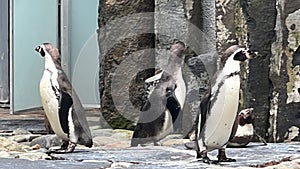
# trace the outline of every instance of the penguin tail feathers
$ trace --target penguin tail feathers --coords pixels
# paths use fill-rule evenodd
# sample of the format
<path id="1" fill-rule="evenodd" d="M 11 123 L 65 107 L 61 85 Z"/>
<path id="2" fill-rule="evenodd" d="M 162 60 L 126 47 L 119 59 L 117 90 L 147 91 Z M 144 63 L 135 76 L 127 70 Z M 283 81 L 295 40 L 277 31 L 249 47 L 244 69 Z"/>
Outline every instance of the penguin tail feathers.
<path id="1" fill-rule="evenodd" d="M 139 143 L 138 142 L 137 140 L 133 138 L 131 141 L 131 147 L 137 147 Z"/>
<path id="2" fill-rule="evenodd" d="M 87 136 L 89 135 L 82 134 L 81 137 L 78 138 L 78 143 L 87 147 L 91 148 L 93 146 L 93 142 L 92 137 Z"/>
<path id="3" fill-rule="evenodd" d="M 131 147 L 137 147 L 140 143 L 140 145 L 142 144 L 146 144 L 144 143 L 150 142 L 154 139 L 152 135 L 151 137 L 151 134 L 147 133 L 147 130 L 145 130 L 145 131 L 139 128 L 139 125 L 141 124 L 138 123 L 136 128 L 133 134 L 131 141 Z"/>
<path id="4" fill-rule="evenodd" d="M 136 147 L 140 144 L 141 144 L 145 143 L 141 141 L 143 141 L 143 138 L 141 138 L 140 133 L 139 131 L 135 130 L 132 137 L 131 142 L 131 147 Z"/>
<path id="5" fill-rule="evenodd" d="M 147 138 L 132 138 L 131 143 L 131 147 L 138 147 L 136 146 L 141 145 L 151 141 L 151 139 Z"/>
<path id="6" fill-rule="evenodd" d="M 92 139 L 84 140 L 79 139 L 78 142 L 80 144 L 90 148 L 93 146 L 93 142 Z"/>
<path id="7" fill-rule="evenodd" d="M 89 139 L 88 143 L 87 141 L 85 145 L 84 143 L 85 146 L 91 148 L 93 146 L 93 142 L 92 139 Z"/>

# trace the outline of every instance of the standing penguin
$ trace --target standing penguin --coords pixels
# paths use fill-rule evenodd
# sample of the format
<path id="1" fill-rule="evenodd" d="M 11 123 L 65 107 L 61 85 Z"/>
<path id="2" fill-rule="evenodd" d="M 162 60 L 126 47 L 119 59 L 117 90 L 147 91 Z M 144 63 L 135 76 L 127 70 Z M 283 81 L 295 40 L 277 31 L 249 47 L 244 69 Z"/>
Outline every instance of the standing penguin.
<path id="1" fill-rule="evenodd" d="M 234 137 L 233 137 L 228 141 L 227 146 L 228 147 L 243 147 L 247 145 L 252 139 L 254 134 L 255 134 L 253 125 L 254 119 L 252 115 L 253 108 L 248 108 L 240 111 L 235 121 L 236 124 L 233 124 L 238 126 L 236 130 L 233 130 L 236 128 L 234 127 L 231 134 L 232 136 L 234 133 Z M 197 126 L 197 124 L 194 124 L 192 128 L 186 137 L 188 140 L 188 138 L 192 140 L 193 140 L 193 136 L 195 135 L 195 129 Z M 184 144 L 187 149 L 193 149 L 194 147 L 194 142 L 189 142 Z M 259 138 L 261 137 L 257 135 Z M 264 142 L 266 141 L 261 141 Z"/>
<path id="2" fill-rule="evenodd" d="M 35 49 L 41 56 L 45 58 L 45 67 L 44 72 L 42 78 L 40 82 L 40 92 L 43 108 L 53 130 L 57 136 L 63 140 L 63 145 L 62 143 L 61 148 L 52 152 L 61 153 L 68 153 L 73 152 L 75 148 L 77 143 L 90 147 L 93 145 L 91 133 L 89 129 L 88 123 L 86 118 L 84 109 L 70 82 L 69 81 L 61 66 L 61 58 L 58 49 L 49 43 L 44 43 Z"/>
<path id="3" fill-rule="evenodd" d="M 234 137 L 230 139 L 227 145 L 227 146 L 232 147 L 242 147 L 246 146 L 250 142 L 253 137 L 254 133 L 254 129 L 253 125 L 254 119 L 252 115 L 253 109 L 254 108 L 246 108 L 248 109 L 244 109 L 239 112 L 237 119 L 238 126 L 236 131 Z"/>
<path id="4" fill-rule="evenodd" d="M 158 74 L 154 76 L 149 78 L 145 81 L 148 86 L 147 93 L 148 91 L 148 98 L 141 110 L 138 122 L 134 131 L 133 136 L 131 142 L 131 146 L 137 146 L 152 141 L 155 145 L 159 145 L 156 143 L 174 130 L 174 124 L 178 118 L 183 107 L 185 99 L 186 87 L 182 77 L 182 72 L 181 68 L 183 61 L 185 46 L 183 42 L 178 42 L 173 44 L 170 50 L 171 55 L 169 59 L 168 65 L 165 70 Z"/>
<path id="5" fill-rule="evenodd" d="M 202 158 L 203 162 L 208 163 L 214 162 L 209 159 L 207 155 L 208 152 L 217 149 L 219 150 L 218 159 L 219 160 L 215 162 L 232 162 L 236 159 L 227 158 L 225 152 L 225 148 L 227 143 L 230 139 L 235 133 L 231 130 L 236 130 L 237 126 L 234 119 L 236 119 L 239 101 L 240 79 L 239 73 L 240 71 L 240 62 L 243 62 L 251 58 L 253 53 L 248 49 L 242 46 L 236 45 L 229 47 L 221 58 L 221 62 L 223 67 L 217 72 L 211 82 L 212 87 L 208 94 L 204 97 L 200 104 L 200 110 L 199 117 L 197 117 L 197 122 L 198 126 L 196 129 L 196 147 L 197 158 Z"/>

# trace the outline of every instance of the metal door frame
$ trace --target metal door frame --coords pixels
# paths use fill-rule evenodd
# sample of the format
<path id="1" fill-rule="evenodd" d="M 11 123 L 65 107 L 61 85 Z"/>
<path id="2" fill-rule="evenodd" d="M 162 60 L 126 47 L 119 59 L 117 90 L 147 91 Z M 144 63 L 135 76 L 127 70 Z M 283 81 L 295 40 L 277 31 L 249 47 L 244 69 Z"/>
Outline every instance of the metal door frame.
<path id="1" fill-rule="evenodd" d="M 1 86 L 2 90 L 1 95 L 1 107 L 5 108 L 8 106 L 9 106 L 10 97 L 9 93 L 10 88 L 9 83 L 10 79 L 9 78 L 9 40 L 9 25 L 9 1 L 1 1 L 1 25 L 1 37 L 5 38 L 4 39 L 2 44 L 1 42 L 1 49 L 3 49 L 3 51 L 1 51 L 4 55 L 0 57 L 5 57 L 0 60 L 4 61 L 0 64 L 2 65 L 1 68 L 2 69 L 1 74 Z M 3 28 L 5 29 L 2 30 L 2 27 Z"/>
<path id="2" fill-rule="evenodd" d="M 14 83 L 13 78 L 14 80 L 14 73 L 13 75 L 14 66 L 13 62 L 14 64 L 13 52 L 14 54 L 13 46 L 14 42 L 13 41 L 13 23 L 14 25 L 13 18 L 13 8 L 14 0 L 10 0 L 8 3 L 9 9 L 9 29 L 8 27 L 9 31 L 9 76 L 10 100 L 10 114 L 13 114 L 14 110 L 14 106 L 13 99 L 12 99 L 14 95 L 14 88 L 13 90 Z"/>
<path id="3" fill-rule="evenodd" d="M 70 57 L 70 5 L 71 1 L 69 0 L 58 0 L 58 46 L 61 52 L 61 56 L 62 67 L 64 71 L 70 80 L 71 80 L 70 65 L 71 62 Z"/>

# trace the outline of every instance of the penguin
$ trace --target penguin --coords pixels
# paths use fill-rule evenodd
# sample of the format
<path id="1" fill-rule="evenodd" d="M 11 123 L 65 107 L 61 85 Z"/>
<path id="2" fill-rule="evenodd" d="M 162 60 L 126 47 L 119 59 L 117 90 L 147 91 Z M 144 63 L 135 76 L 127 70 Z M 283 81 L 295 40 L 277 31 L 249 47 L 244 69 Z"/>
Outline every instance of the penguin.
<path id="1" fill-rule="evenodd" d="M 211 82 L 211 88 L 203 98 L 200 103 L 199 115 L 196 120 L 197 125 L 195 133 L 196 140 L 195 144 L 196 154 L 196 158 L 202 158 L 203 163 L 233 162 L 236 161 L 235 159 L 227 158 L 225 152 L 225 148 L 228 141 L 232 138 L 237 127 L 237 123 L 235 123 L 239 102 L 240 78 L 239 74 L 240 70 L 240 63 L 252 58 L 254 53 L 244 46 L 235 45 L 228 48 L 224 53 L 220 59 L 222 66 L 216 73 Z M 214 161 L 210 160 L 207 153 L 218 148 L 218 160 Z"/>
<path id="2" fill-rule="evenodd" d="M 248 108 L 240 111 L 235 121 L 235 122 L 234 126 L 238 126 L 233 129 L 237 129 L 232 131 L 231 135 L 234 135 L 234 137 L 230 139 L 228 143 L 227 142 L 227 147 L 244 147 L 249 144 L 249 143 L 253 137 L 254 133 L 254 128 L 253 124 L 254 120 L 253 115 L 252 117 L 253 108 Z M 195 129 L 197 126 L 195 123 L 192 128 L 186 137 L 187 140 L 189 138 L 194 141 L 193 138 L 194 133 L 195 135 Z M 184 144 L 187 149 L 193 149 L 194 147 L 194 142 L 188 142 Z"/>
<path id="3" fill-rule="evenodd" d="M 134 131 L 131 142 L 131 146 L 133 147 L 144 144 L 148 142 L 152 142 L 156 145 L 159 145 L 159 140 L 160 140 L 178 128 L 173 124 L 181 119 L 178 120 L 185 102 L 186 92 L 186 87 L 184 81 L 182 77 L 182 72 L 181 67 L 184 59 L 185 44 L 181 42 L 177 42 L 172 45 L 169 54 L 171 55 L 166 69 L 160 72 L 154 76 L 147 79 L 145 81 L 147 87 L 147 98 L 146 102 L 142 108 L 140 114 L 139 119 L 135 128 Z"/>
<path id="4" fill-rule="evenodd" d="M 60 148 L 53 151 L 49 151 L 48 153 L 69 153 L 73 152 L 77 144 L 85 145 L 87 147 L 92 147 L 93 143 L 91 134 L 85 114 L 85 111 L 76 93 L 67 77 L 62 68 L 61 63 L 61 57 L 59 52 L 57 48 L 50 43 L 44 43 L 34 49 L 45 59 L 45 65 L 43 75 L 40 82 L 40 94 L 43 108 L 46 115 L 54 132 L 63 142 Z"/>
<path id="5" fill-rule="evenodd" d="M 252 115 L 253 109 L 254 108 L 246 108 L 248 109 L 244 109 L 239 112 L 237 119 L 238 126 L 236 131 L 234 131 L 235 133 L 234 137 L 228 141 L 227 147 L 244 147 L 249 144 L 249 143 L 252 139 L 254 134 L 254 129 L 253 125 L 254 119 Z"/>

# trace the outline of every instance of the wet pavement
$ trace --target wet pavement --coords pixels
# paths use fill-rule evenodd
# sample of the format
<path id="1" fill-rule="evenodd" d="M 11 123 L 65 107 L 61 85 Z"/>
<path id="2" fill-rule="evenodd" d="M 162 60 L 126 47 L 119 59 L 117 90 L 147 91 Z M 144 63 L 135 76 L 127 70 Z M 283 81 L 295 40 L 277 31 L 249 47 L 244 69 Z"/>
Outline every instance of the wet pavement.
<path id="1" fill-rule="evenodd" d="M 124 168 L 147 169 L 156 169 L 165 168 L 169 169 L 196 168 L 226 168 L 237 167 L 241 168 L 245 167 L 254 166 L 268 162 L 274 161 L 278 162 L 282 159 L 292 156 L 294 158 L 298 159 L 298 163 L 300 163 L 300 144 L 269 144 L 266 146 L 260 146 L 253 142 L 248 148 L 228 148 L 227 153 L 229 157 L 235 158 L 238 162 L 228 163 L 221 163 L 217 165 L 210 164 L 212 165 L 202 163 L 194 158 L 194 151 L 185 150 L 181 147 L 155 147 L 151 146 L 147 147 L 127 148 L 123 149 L 103 149 L 99 148 L 85 149 L 76 149 L 75 153 L 65 154 L 52 154 L 45 159 L 47 160 L 37 160 L 33 161 L 21 159 L 4 158 L 0 158 L 0 168 L 12 169 L 21 168 L 25 169 L 29 168 L 33 169 L 48 168 L 63 169 L 67 168 L 71 169 L 84 168 Z M 213 152 L 209 155 L 215 156 L 217 152 Z"/>

